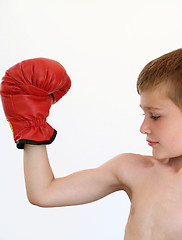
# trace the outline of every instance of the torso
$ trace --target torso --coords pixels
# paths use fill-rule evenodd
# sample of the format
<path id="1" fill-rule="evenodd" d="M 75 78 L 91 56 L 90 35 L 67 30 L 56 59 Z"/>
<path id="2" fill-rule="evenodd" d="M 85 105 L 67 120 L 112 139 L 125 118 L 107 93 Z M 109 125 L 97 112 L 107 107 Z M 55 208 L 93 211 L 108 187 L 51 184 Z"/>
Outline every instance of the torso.
<path id="1" fill-rule="evenodd" d="M 139 164 L 135 169 L 135 172 L 131 176 L 129 183 L 131 191 L 131 208 L 125 232 L 125 240 L 182 240 L 182 174 L 177 174 L 168 166 L 158 162 L 155 160 L 150 163 L 151 160 L 149 160 L 149 164 L 143 165 Z M 145 156 L 145 157 L 148 162 L 148 157 Z"/>

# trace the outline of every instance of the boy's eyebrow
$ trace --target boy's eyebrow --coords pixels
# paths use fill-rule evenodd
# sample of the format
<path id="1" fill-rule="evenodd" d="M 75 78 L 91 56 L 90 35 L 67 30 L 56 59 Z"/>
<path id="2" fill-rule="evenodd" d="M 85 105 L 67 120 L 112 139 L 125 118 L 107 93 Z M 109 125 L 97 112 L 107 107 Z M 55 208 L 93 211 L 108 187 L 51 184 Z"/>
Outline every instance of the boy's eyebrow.
<path id="1" fill-rule="evenodd" d="M 142 109 L 153 110 L 161 110 L 162 108 L 157 107 L 143 106 L 141 104 L 139 105 Z"/>

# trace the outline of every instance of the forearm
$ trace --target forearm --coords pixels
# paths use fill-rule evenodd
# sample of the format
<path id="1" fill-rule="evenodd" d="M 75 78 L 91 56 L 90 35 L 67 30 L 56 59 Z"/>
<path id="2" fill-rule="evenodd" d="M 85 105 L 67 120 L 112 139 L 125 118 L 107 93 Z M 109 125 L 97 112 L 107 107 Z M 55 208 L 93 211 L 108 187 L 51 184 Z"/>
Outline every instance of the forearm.
<path id="1" fill-rule="evenodd" d="M 51 183 L 54 179 L 54 176 L 49 162 L 47 153 L 46 146 L 42 145 L 31 145 L 27 144 L 24 148 L 24 167 L 25 181 L 27 194 L 29 201 L 33 203 L 34 204 L 41 205 L 41 203 L 40 203 L 44 197 L 45 194 Z"/>

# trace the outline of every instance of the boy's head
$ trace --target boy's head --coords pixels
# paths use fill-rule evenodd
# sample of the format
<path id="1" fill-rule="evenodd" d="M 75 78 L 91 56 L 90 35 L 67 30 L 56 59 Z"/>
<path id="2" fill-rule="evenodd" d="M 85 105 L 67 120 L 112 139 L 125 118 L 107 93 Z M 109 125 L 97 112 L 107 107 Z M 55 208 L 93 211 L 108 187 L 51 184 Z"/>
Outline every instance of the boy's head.
<path id="1" fill-rule="evenodd" d="M 151 91 L 165 87 L 166 93 L 168 98 L 171 100 L 182 110 L 182 49 L 178 49 L 178 50 L 173 51 L 166 54 L 150 62 L 145 66 L 141 72 L 138 77 L 137 84 L 137 90 L 140 95 L 142 91 L 148 90 L 147 91 L 151 90 Z"/>
<path id="2" fill-rule="evenodd" d="M 153 156 L 157 159 L 162 160 L 174 158 L 182 156 L 182 49 L 180 49 L 167 54 L 160 57 L 146 65 L 138 77 L 137 86 L 138 93 L 140 94 L 141 106 L 145 113 L 145 117 L 140 129 L 143 134 L 146 134 L 149 144 L 152 148 Z"/>

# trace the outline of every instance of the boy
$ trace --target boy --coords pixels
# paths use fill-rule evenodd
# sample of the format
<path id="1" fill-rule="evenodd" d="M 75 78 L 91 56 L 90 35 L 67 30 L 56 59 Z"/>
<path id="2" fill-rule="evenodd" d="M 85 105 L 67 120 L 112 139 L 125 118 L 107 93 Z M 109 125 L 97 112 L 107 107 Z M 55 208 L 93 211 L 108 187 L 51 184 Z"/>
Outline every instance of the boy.
<path id="1" fill-rule="evenodd" d="M 55 131 L 44 121 L 48 114 L 51 103 L 60 99 L 68 90 L 70 86 L 70 81 L 64 69 L 61 69 L 64 80 L 58 74 L 57 69 L 46 67 L 50 60 L 40 59 L 28 60 L 16 65 L 6 72 L 1 85 L 1 94 L 4 110 L 7 118 L 11 123 L 14 134 L 14 138 L 18 148 L 24 148 L 24 162 L 26 189 L 28 198 L 31 203 L 43 207 L 56 207 L 88 203 L 99 199 L 115 191 L 125 190 L 131 202 L 131 208 L 125 232 L 125 240 L 182 240 L 182 230 L 182 110 L 182 48 L 162 56 L 146 65 L 138 77 L 137 88 L 141 98 L 141 106 L 145 115 L 140 131 L 146 135 L 146 140 L 152 148 L 153 157 L 127 153 L 115 157 L 97 168 L 80 171 L 65 177 L 55 179 L 49 163 L 45 144 L 51 143 L 56 135 Z M 51 70 L 57 74 L 50 75 Z M 57 80 L 56 75 L 60 82 L 55 84 Z"/>

